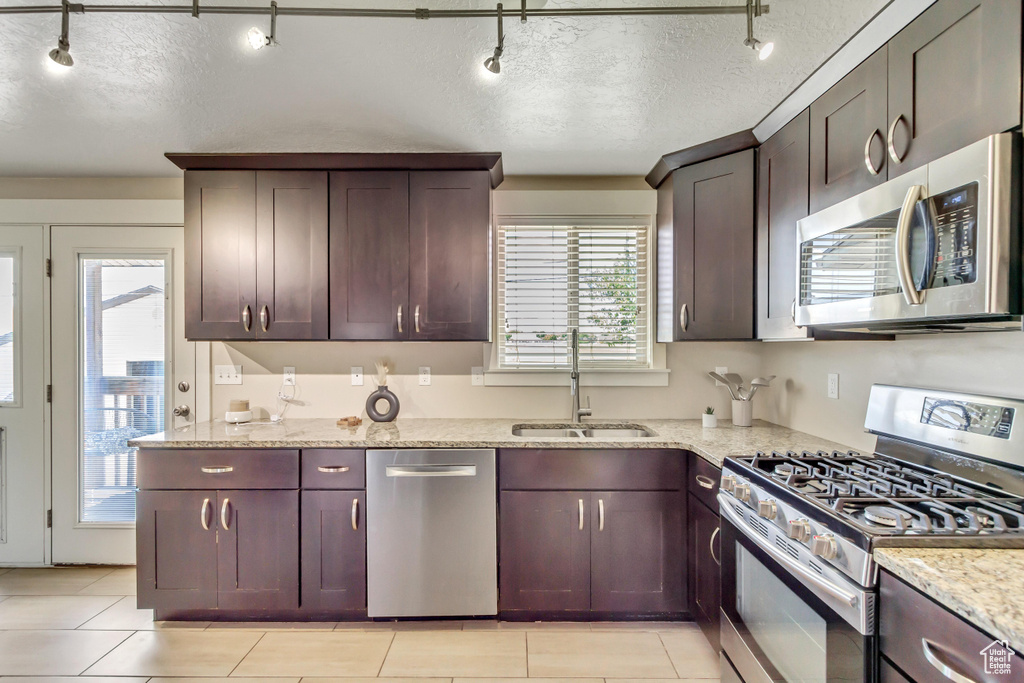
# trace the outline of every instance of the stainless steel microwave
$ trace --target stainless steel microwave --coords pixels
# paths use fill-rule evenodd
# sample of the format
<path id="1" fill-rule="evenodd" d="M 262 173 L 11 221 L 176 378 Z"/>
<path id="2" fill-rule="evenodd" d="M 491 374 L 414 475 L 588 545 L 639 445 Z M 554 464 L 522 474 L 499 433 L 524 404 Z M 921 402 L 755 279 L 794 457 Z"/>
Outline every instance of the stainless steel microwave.
<path id="1" fill-rule="evenodd" d="M 988 329 L 1021 329 L 1021 297 L 1020 135 L 1007 132 L 989 137 L 799 221 L 797 295 L 794 318 L 797 325 L 832 329 L 910 332 L 966 331 Z"/>

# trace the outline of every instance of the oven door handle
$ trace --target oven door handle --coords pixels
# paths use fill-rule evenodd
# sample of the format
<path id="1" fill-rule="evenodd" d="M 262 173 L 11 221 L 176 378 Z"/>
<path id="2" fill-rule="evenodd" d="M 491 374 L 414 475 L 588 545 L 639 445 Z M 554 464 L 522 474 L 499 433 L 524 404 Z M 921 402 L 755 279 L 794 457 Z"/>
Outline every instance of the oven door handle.
<path id="1" fill-rule="evenodd" d="M 758 534 L 732 507 L 729 500 L 724 493 L 719 493 L 718 498 L 720 509 L 737 528 L 748 538 L 754 542 L 757 546 L 789 571 L 820 590 L 851 607 L 855 606 L 858 600 L 857 596 L 825 580 L 800 564 L 793 562 L 791 558 L 764 541 Z"/>

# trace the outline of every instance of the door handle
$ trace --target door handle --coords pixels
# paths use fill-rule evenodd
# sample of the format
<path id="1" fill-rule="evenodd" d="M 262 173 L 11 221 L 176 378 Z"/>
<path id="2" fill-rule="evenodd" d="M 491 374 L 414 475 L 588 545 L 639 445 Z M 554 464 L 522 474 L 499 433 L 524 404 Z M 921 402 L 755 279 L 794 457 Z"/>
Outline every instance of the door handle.
<path id="1" fill-rule="evenodd" d="M 416 305 L 414 311 L 414 327 L 416 333 L 420 333 L 420 305 Z"/>
<path id="2" fill-rule="evenodd" d="M 877 135 L 877 137 L 881 138 L 881 134 L 878 129 L 874 129 L 869 136 L 866 142 L 864 150 L 864 159 L 865 165 L 870 175 L 877 176 L 880 172 L 884 163 L 884 154 L 883 157 L 883 164 L 881 164 L 876 168 L 871 159 L 871 144 Z M 885 142 L 883 138 L 883 143 Z"/>
<path id="3" fill-rule="evenodd" d="M 250 307 L 247 303 L 242 311 L 242 323 L 245 331 L 247 332 L 251 330 L 251 312 Z"/>
<path id="4" fill-rule="evenodd" d="M 887 149 L 890 157 L 897 164 L 902 162 L 905 156 L 901 158 L 895 150 L 894 139 L 895 130 L 900 121 L 906 121 L 903 115 L 899 114 L 892 122 L 888 130 L 887 139 Z"/>
<path id="5" fill-rule="evenodd" d="M 682 330 L 686 331 L 688 327 L 689 318 L 688 313 L 688 306 L 684 302 L 680 309 L 680 325 Z"/>
<path id="6" fill-rule="evenodd" d="M 699 486 L 703 487 L 702 488 L 710 490 L 714 488 L 715 483 L 713 479 L 704 475 L 696 475 L 695 479 Z"/>
<path id="7" fill-rule="evenodd" d="M 268 305 L 263 305 L 260 311 L 260 322 L 263 333 L 268 330 L 269 320 L 269 314 Z"/>
<path id="8" fill-rule="evenodd" d="M 579 530 L 582 531 L 584 530 L 584 503 L 583 499 L 579 499 L 578 504 L 579 519 L 578 526 Z"/>
<path id="9" fill-rule="evenodd" d="M 712 534 L 710 538 L 709 545 L 709 550 L 712 558 L 720 568 L 721 564 L 719 557 L 716 556 L 714 548 L 714 543 L 716 538 L 720 532 L 720 527 L 716 527 Z"/>
<path id="10" fill-rule="evenodd" d="M 351 526 L 354 531 L 358 531 L 358 506 L 359 498 L 353 499 L 351 514 Z"/>
<path id="11" fill-rule="evenodd" d="M 599 531 L 604 531 L 604 520 L 605 516 L 604 511 L 604 506 L 603 499 L 599 499 L 598 503 L 598 509 Z"/>
<path id="12" fill-rule="evenodd" d="M 922 646 L 925 658 L 928 662 L 946 678 L 957 683 L 976 683 L 976 681 L 956 671 L 951 664 L 945 661 L 941 658 L 940 651 L 937 645 L 925 638 L 922 638 Z"/>
<path id="13" fill-rule="evenodd" d="M 209 531 L 208 513 L 210 506 L 210 502 L 211 502 L 209 498 L 205 498 L 201 507 L 201 525 L 204 530 Z"/>
<path id="14" fill-rule="evenodd" d="M 173 409 L 173 415 L 180 417 L 187 417 L 190 413 L 190 406 L 183 404 Z"/>
<path id="15" fill-rule="evenodd" d="M 909 305 L 919 305 L 923 302 L 921 294 L 917 289 L 912 277 L 910 261 L 910 225 L 917 201 L 924 198 L 925 192 L 924 186 L 914 185 L 908 189 L 898 219 L 896 235 L 896 265 L 897 275 L 903 289 L 904 297 Z"/>
<path id="16" fill-rule="evenodd" d="M 403 333 L 403 307 L 400 303 L 397 310 L 397 327 L 399 333 Z"/>
<path id="17" fill-rule="evenodd" d="M 348 472 L 351 468 L 348 466 L 318 466 L 317 468 L 319 472 L 324 473 L 341 473 Z"/>
<path id="18" fill-rule="evenodd" d="M 228 511 L 230 503 L 229 498 L 225 498 L 222 504 L 220 514 L 221 525 L 224 530 L 229 530 Z"/>
<path id="19" fill-rule="evenodd" d="M 392 466 L 388 465 L 385 469 L 386 477 L 440 477 L 477 476 L 477 465 L 420 465 Z"/>

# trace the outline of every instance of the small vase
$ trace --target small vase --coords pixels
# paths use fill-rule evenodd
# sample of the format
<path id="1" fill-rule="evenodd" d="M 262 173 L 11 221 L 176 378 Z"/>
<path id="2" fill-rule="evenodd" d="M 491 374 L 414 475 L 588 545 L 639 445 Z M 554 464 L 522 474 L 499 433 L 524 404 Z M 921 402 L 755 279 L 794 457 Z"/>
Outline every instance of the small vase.
<path id="1" fill-rule="evenodd" d="M 732 400 L 732 422 L 734 426 L 741 427 L 750 427 L 752 423 L 752 401 Z"/>
<path id="2" fill-rule="evenodd" d="M 366 404 L 367 413 L 371 420 L 378 422 L 391 422 L 396 418 L 400 408 L 400 404 L 397 396 L 388 389 L 387 385 L 381 385 L 374 392 L 369 395 Z M 389 408 L 386 412 L 382 413 L 377 409 L 377 403 L 380 399 L 388 402 Z"/>
<path id="3" fill-rule="evenodd" d="M 718 420 L 717 415 L 704 413 L 702 416 L 702 428 L 716 428 Z"/>

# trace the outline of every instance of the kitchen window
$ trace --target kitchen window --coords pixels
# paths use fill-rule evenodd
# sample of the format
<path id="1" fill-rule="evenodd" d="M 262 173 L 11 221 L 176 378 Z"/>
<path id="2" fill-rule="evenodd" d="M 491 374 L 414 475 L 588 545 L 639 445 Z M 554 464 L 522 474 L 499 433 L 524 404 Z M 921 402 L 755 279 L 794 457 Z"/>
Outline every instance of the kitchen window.
<path id="1" fill-rule="evenodd" d="M 645 369 L 651 367 L 648 241 L 650 226 L 648 218 L 526 220 L 511 218 L 499 222 L 497 234 L 497 369 L 558 370 L 569 369 L 571 330 L 579 328 L 581 367 L 593 369 Z"/>

